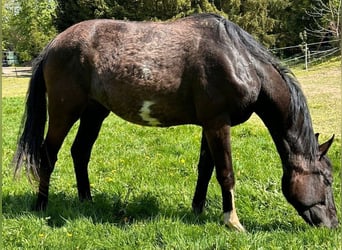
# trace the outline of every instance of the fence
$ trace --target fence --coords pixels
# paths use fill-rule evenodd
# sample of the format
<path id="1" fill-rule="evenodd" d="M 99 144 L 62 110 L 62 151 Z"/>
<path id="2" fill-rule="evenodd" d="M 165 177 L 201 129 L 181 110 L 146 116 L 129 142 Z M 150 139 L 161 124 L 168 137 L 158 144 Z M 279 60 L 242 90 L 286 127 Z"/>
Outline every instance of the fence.
<path id="1" fill-rule="evenodd" d="M 316 62 L 320 62 L 325 59 L 335 55 L 339 54 L 341 50 L 341 46 L 334 47 L 330 45 L 333 43 L 339 43 L 342 41 L 339 39 L 330 41 L 311 43 L 309 44 L 305 43 L 298 45 L 279 48 L 270 49 L 269 51 L 274 54 L 279 55 L 284 54 L 283 51 L 290 49 L 292 50 L 297 49 L 301 51 L 301 53 L 299 53 L 294 56 L 287 58 L 282 59 L 282 62 L 286 65 L 291 66 L 291 65 L 303 63 L 305 68 L 308 69 L 309 64 L 312 64 Z M 317 47 L 321 48 L 323 49 L 317 49 Z M 315 49 L 316 46 L 316 51 Z"/>

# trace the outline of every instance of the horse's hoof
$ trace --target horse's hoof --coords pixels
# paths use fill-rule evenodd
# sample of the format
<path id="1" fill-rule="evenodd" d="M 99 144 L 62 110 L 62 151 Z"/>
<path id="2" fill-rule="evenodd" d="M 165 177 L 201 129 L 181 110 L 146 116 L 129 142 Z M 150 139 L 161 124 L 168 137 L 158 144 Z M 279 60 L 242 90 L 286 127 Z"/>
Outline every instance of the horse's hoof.
<path id="1" fill-rule="evenodd" d="M 235 231 L 242 232 L 246 232 L 245 228 L 242 225 L 239 221 L 238 217 L 237 217 L 236 213 L 232 213 L 226 212 L 228 213 L 224 213 L 224 224 L 229 228 Z"/>
<path id="2" fill-rule="evenodd" d="M 224 225 L 228 226 L 227 227 L 235 231 L 242 232 L 246 232 L 246 229 L 240 224 L 242 223 L 232 224 L 234 223 L 229 223 Z"/>
<path id="3" fill-rule="evenodd" d="M 85 196 L 79 196 L 79 201 L 82 202 L 92 202 L 92 196 L 91 195 L 87 195 Z"/>
<path id="4" fill-rule="evenodd" d="M 192 205 L 192 209 L 195 214 L 199 214 L 203 213 L 204 209 L 204 203 L 206 202 L 200 202 L 202 203 L 198 204 L 193 203 Z"/>
<path id="5" fill-rule="evenodd" d="M 45 204 L 36 204 L 33 206 L 33 210 L 39 212 L 46 211 L 47 205 Z"/>
<path id="6" fill-rule="evenodd" d="M 47 200 L 38 198 L 36 202 L 33 207 L 33 210 L 38 212 L 42 211 L 46 211 L 47 205 Z"/>

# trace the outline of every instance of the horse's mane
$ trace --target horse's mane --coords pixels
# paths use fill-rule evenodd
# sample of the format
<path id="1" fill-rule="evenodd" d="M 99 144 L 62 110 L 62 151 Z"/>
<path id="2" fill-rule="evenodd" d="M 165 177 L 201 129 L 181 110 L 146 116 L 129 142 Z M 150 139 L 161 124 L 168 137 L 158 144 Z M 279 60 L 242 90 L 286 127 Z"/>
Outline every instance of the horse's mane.
<path id="1" fill-rule="evenodd" d="M 299 151 L 295 153 L 304 153 L 309 159 L 313 160 L 316 154 L 317 148 L 317 141 L 314 135 L 311 119 L 306 99 L 300 87 L 299 83 L 290 69 L 282 65 L 279 60 L 272 55 L 268 50 L 255 40 L 252 36 L 237 25 L 218 15 L 214 14 L 200 14 L 198 15 L 194 15 L 193 18 L 200 19 L 209 19 L 216 20 L 218 25 L 223 24 L 226 33 L 229 37 L 229 40 L 234 42 L 234 44 L 242 44 L 253 57 L 264 64 L 272 65 L 276 69 L 283 79 L 289 90 L 291 98 L 290 114 L 292 114 L 289 118 L 288 124 L 290 130 L 292 127 L 294 132 L 288 140 L 292 144 L 293 148 Z"/>

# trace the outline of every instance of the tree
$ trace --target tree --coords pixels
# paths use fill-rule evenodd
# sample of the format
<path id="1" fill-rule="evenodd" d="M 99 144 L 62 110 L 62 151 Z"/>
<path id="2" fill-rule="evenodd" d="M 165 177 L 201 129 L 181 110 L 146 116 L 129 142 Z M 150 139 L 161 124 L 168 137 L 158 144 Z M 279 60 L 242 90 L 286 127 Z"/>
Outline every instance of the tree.
<path id="1" fill-rule="evenodd" d="M 278 46 L 284 47 L 286 46 L 297 45 L 302 42 L 298 34 L 303 31 L 307 25 L 311 22 L 306 14 L 306 10 L 310 7 L 312 0 L 289 0 L 287 6 L 280 14 L 280 19 L 282 23 L 281 31 L 282 35 L 281 42 Z"/>
<path id="2" fill-rule="evenodd" d="M 341 39 L 341 25 L 340 18 L 341 10 L 341 0 L 331 0 L 325 1 L 321 0 L 317 0 L 315 4 L 311 6 L 311 8 L 307 11 L 307 15 L 311 18 L 312 22 L 306 29 L 309 34 L 313 37 L 317 37 L 321 42 L 324 42 L 321 46 L 325 46 L 325 42 L 329 42 L 329 47 L 334 43 L 330 43 L 331 40 L 337 40 Z M 338 42 L 334 44 L 338 46 Z"/>
<path id="3" fill-rule="evenodd" d="M 21 61 L 28 61 L 37 56 L 46 44 L 56 35 L 56 31 L 52 23 L 52 15 L 54 14 L 55 2 L 52 0 L 8 0 L 3 3 L 3 14 L 2 18 L 3 30 L 3 49 L 9 50 L 13 50 L 18 54 Z"/>
<path id="4" fill-rule="evenodd" d="M 111 4 L 106 3 L 114 1 L 96 0 L 56 0 L 56 11 L 55 15 L 53 19 L 53 23 L 58 31 L 61 32 L 70 26 L 78 22 L 89 19 L 102 18 L 110 18 L 110 14 L 111 12 L 110 7 L 116 7 L 116 1 Z"/>
<path id="5" fill-rule="evenodd" d="M 267 47 L 271 47 L 275 45 L 278 41 L 281 35 L 282 19 L 281 13 L 288 7 L 288 0 L 232 0 L 230 1 L 214 1 L 219 4 L 218 9 L 222 10 L 228 17 L 232 21 L 236 23 L 254 36 L 258 40 Z"/>
<path id="6" fill-rule="evenodd" d="M 89 19 L 101 18 L 125 19 L 134 21 L 153 20 L 167 20 L 187 16 L 194 13 L 209 12 L 219 13 L 212 0 L 129 0 L 118 0 L 114 1 L 108 0 L 97 0 L 93 1 L 87 0 L 56 0 L 57 4 L 56 15 L 54 23 L 58 31 L 62 31 L 68 27 L 78 22 Z"/>

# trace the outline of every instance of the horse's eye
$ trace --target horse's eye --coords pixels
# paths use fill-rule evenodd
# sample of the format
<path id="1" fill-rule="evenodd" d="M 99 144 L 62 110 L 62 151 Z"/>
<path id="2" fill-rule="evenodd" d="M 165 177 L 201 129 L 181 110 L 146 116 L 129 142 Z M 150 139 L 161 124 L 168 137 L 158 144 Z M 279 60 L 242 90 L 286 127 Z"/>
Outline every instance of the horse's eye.
<path id="1" fill-rule="evenodd" d="M 321 176 L 323 179 L 324 184 L 327 186 L 331 186 L 332 184 L 332 178 L 330 178 L 326 176 L 323 174 Z"/>

